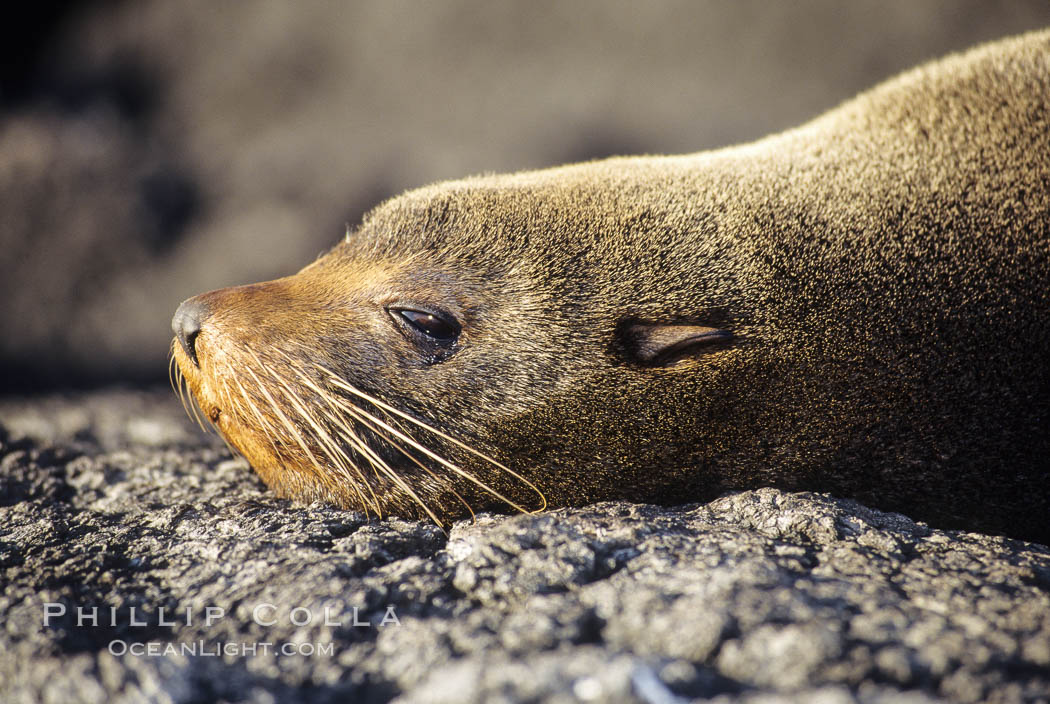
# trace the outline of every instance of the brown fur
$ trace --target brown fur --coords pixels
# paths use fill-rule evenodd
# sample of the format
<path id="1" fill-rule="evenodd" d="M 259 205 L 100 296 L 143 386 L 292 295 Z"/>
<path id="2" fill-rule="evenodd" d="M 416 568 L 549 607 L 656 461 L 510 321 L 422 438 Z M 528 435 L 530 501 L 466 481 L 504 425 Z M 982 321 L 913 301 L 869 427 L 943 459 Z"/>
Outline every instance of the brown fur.
<path id="1" fill-rule="evenodd" d="M 349 449 L 364 481 L 349 482 L 322 461 L 314 464 L 255 386 L 261 381 L 316 456 L 325 457 L 317 435 L 271 379 L 282 378 L 309 408 L 324 408 L 326 394 L 353 401 L 314 361 L 365 392 L 451 435 L 521 474 L 517 476 L 401 419 L 406 433 L 526 509 L 543 506 L 529 479 L 552 505 L 576 505 L 606 499 L 683 503 L 712 497 L 727 489 L 768 485 L 830 492 L 945 526 L 1050 540 L 1050 31 L 1002 41 L 907 72 L 800 128 L 747 145 L 688 156 L 618 158 L 541 171 L 447 182 L 407 193 L 380 206 L 342 243 L 293 277 L 198 296 L 210 309 L 197 341 L 200 371 L 176 345 L 175 358 L 199 404 L 279 495 L 399 513 L 450 519 L 503 501 L 413 450 L 422 468 L 358 422 L 356 429 L 414 488 L 416 499 Z M 392 303 L 437 307 L 456 315 L 463 329 L 452 355 L 436 363 L 411 342 L 384 308 Z M 731 331 L 734 337 L 663 359 L 647 353 L 676 325 Z M 231 379 L 239 380 L 268 423 L 232 394 Z M 353 403 L 391 417 L 358 397 Z"/>

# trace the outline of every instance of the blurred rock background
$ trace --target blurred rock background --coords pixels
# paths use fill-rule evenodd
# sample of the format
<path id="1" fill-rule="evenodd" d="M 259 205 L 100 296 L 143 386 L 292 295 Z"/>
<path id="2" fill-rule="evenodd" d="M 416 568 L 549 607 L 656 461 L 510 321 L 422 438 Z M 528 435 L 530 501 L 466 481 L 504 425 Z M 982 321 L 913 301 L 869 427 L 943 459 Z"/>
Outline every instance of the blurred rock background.
<path id="1" fill-rule="evenodd" d="M 1050 24 L 1050 4 L 1043 0 L 914 0 L 696 1 L 466 2 L 224 2 L 152 0 L 74 3 L 53 1 L 34 4 L 23 19 L 0 25 L 0 393 L 24 393 L 118 382 L 141 384 L 165 379 L 170 317 L 180 300 L 205 290 L 289 274 L 309 262 L 381 200 L 417 185 L 481 172 L 526 169 L 617 154 L 689 152 L 748 140 L 798 124 L 900 70 L 976 43 Z"/>

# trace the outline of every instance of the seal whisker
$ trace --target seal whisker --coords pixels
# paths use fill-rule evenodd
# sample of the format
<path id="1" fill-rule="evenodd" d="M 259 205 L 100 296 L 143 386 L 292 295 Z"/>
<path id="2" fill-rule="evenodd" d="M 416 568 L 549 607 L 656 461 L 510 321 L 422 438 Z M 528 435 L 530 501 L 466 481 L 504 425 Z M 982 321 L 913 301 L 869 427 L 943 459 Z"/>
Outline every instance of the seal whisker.
<path id="1" fill-rule="evenodd" d="M 375 493 L 370 482 L 365 477 L 362 468 L 343 450 L 329 432 L 324 453 L 339 467 L 341 472 L 347 477 L 359 497 L 367 517 L 369 503 L 373 507 L 378 518 L 383 518 L 382 504 Z M 325 413 L 324 417 L 335 425 L 337 435 L 346 438 L 345 425 L 340 419 Z M 365 457 L 377 477 L 382 471 L 371 458 L 359 452 L 357 453 Z M 352 469 L 359 481 L 355 481 L 349 478 L 347 467 Z M 365 488 L 371 498 L 370 502 L 362 493 L 361 486 Z"/>
<path id="2" fill-rule="evenodd" d="M 219 409 L 224 408 L 228 410 L 234 407 L 232 395 L 229 385 L 224 379 L 223 381 L 219 386 L 219 394 L 221 403 Z M 215 412 L 214 419 L 209 414 L 209 420 L 213 426 L 218 431 L 217 421 L 219 416 L 219 412 Z"/>
<path id="3" fill-rule="evenodd" d="M 344 408 L 368 426 L 375 432 L 383 436 L 381 428 L 393 433 L 396 438 L 429 457 L 448 469 L 465 478 L 514 508 L 524 513 L 529 512 L 490 487 L 455 464 L 442 457 L 424 446 L 410 436 L 357 406 L 347 403 Z M 391 442 L 391 444 L 406 455 L 411 456 L 404 448 L 396 443 Z M 432 472 L 427 472 L 434 476 Z"/>
<path id="4" fill-rule="evenodd" d="M 240 452 L 234 447 L 226 437 L 221 434 L 219 434 L 220 439 L 222 439 L 225 445 L 233 457 L 242 456 Z"/>
<path id="5" fill-rule="evenodd" d="M 407 495 L 417 502 L 430 517 L 439 525 L 443 524 L 405 480 L 348 425 L 342 424 L 346 431 L 340 434 L 356 451 L 367 459 L 377 473 L 389 477 Z M 273 350 L 288 361 L 290 368 L 330 406 L 337 413 L 346 412 L 347 408 L 337 399 L 314 383 L 309 378 L 290 357 L 279 350 Z M 366 423 L 367 427 L 378 434 L 392 446 L 410 457 L 409 453 L 388 437 L 377 432 L 376 428 Z M 351 416 L 360 420 L 365 420 L 360 414 L 365 412 L 355 408 L 351 412 Z M 424 467 L 430 476 L 437 479 L 437 475 Z M 371 486 L 366 481 L 366 485 L 371 492 Z M 468 510 L 473 515 L 472 509 L 467 505 Z"/>
<path id="6" fill-rule="evenodd" d="M 211 426 L 205 424 L 203 417 L 203 411 L 200 407 L 196 397 L 191 393 L 187 393 L 189 407 L 192 417 L 205 434 L 211 432 Z M 183 375 L 182 380 L 182 385 L 188 392 L 188 382 Z"/>
<path id="7" fill-rule="evenodd" d="M 258 421 L 262 434 L 269 442 L 275 458 L 279 456 L 278 448 L 274 439 L 275 431 L 269 422 L 265 419 L 255 403 L 251 399 L 245 388 L 237 376 L 232 376 L 233 382 L 237 385 L 240 396 L 244 398 L 245 406 L 255 417 Z M 243 407 L 239 404 L 235 404 L 233 407 L 239 409 Z"/>
<path id="8" fill-rule="evenodd" d="M 373 415 L 351 404 L 346 404 L 343 408 L 365 422 L 371 422 L 394 434 L 397 438 L 456 474 L 468 480 L 501 501 L 523 513 L 535 513 L 543 510 L 546 506 L 546 500 L 540 509 L 532 510 L 526 509 L 460 467 L 430 450 L 409 436 Z M 438 431 L 369 396 L 350 387 L 333 375 L 335 384 L 386 410 L 390 410 L 400 416 L 417 424 L 424 429 L 430 430 L 436 434 L 490 462 L 498 468 L 507 472 L 523 481 L 536 491 L 543 498 L 542 493 L 538 491 L 532 483 L 497 462 Z"/>
<path id="9" fill-rule="evenodd" d="M 173 390 L 177 393 L 184 411 L 189 419 L 194 420 L 190 411 L 186 400 L 184 388 L 184 380 L 181 370 L 175 362 L 174 356 L 172 356 L 169 368 L 169 380 L 171 381 Z M 174 373 L 172 376 L 172 370 Z"/>
<path id="10" fill-rule="evenodd" d="M 276 459 L 280 458 L 282 454 L 278 449 L 274 436 L 278 435 L 277 429 L 272 425 L 258 408 L 258 406 L 241 382 L 236 376 L 232 378 L 237 387 L 237 393 L 245 402 L 233 404 L 231 398 L 231 409 L 235 408 L 242 411 L 247 410 L 258 422 L 261 435 L 266 438 L 272 451 L 272 456 Z M 336 466 L 357 491 L 357 487 L 353 479 L 339 463 L 333 459 Z M 362 496 L 362 508 L 367 518 L 369 515 L 367 503 Z M 383 517 L 377 502 L 375 506 L 378 517 Z M 351 466 L 360 474 L 359 469 L 350 461 Z M 357 495 L 361 496 L 359 490 Z"/>
<path id="11" fill-rule="evenodd" d="M 344 432 L 340 432 L 341 437 L 352 445 L 354 449 L 366 457 L 375 469 L 391 479 L 403 492 L 419 505 L 436 524 L 440 525 L 444 524 L 403 478 L 370 447 L 362 440 L 354 434 L 348 435 Z"/>
<path id="12" fill-rule="evenodd" d="M 370 515 L 369 506 L 373 508 L 378 518 L 383 516 L 382 507 L 370 484 L 365 478 L 361 468 L 340 447 L 329 431 L 318 428 L 316 437 L 321 444 L 321 451 L 345 478 L 357 495 L 366 517 Z M 362 490 L 364 486 L 371 498 L 365 496 Z M 326 413 L 324 419 L 333 420 Z M 370 458 L 366 458 L 370 463 L 375 467 Z M 351 476 L 351 470 L 356 477 Z M 320 426 L 319 422 L 315 421 Z"/>
<path id="13" fill-rule="evenodd" d="M 430 476 L 436 480 L 439 476 L 425 466 L 407 450 L 368 421 L 372 417 L 365 411 L 352 405 L 348 407 L 312 381 L 296 363 L 285 354 L 277 350 L 289 363 L 290 367 L 299 377 L 304 385 L 312 389 L 341 419 L 343 413 L 349 412 L 352 417 L 363 423 L 391 446 L 406 456 Z M 380 456 L 360 438 L 351 425 L 340 420 L 339 425 L 344 429 L 340 434 L 356 451 L 367 459 L 377 473 L 382 473 L 394 481 L 403 491 L 417 502 L 437 524 L 444 525 L 403 478 Z M 473 516 L 474 511 L 461 495 L 453 490 L 454 494 Z M 287 383 L 282 379 L 276 379 L 287 390 Z M 370 491 L 372 486 L 365 482 Z M 307 412 L 302 408 L 301 413 Z M 401 434 L 404 438 L 409 436 Z"/>
<path id="14" fill-rule="evenodd" d="M 403 440 L 458 474 L 471 481 L 497 498 L 524 513 L 539 513 L 546 509 L 547 503 L 545 495 L 532 482 L 488 456 L 426 423 L 415 418 L 349 385 L 337 375 L 322 366 L 315 363 L 316 367 L 329 375 L 334 385 L 355 395 L 449 442 L 489 463 L 524 483 L 540 497 L 542 504 L 540 508 L 531 510 L 523 508 L 484 483 L 465 472 L 460 468 L 428 450 L 405 434 L 384 423 L 385 427 L 396 434 Z M 374 420 L 383 423 L 373 416 Z"/>
<path id="15" fill-rule="evenodd" d="M 343 415 L 339 415 L 340 425 L 344 430 L 339 433 L 343 439 L 351 443 L 355 450 L 365 455 L 372 463 L 374 468 L 380 471 L 372 457 L 378 461 L 384 474 L 390 475 L 395 471 L 353 431 L 352 427 L 341 420 Z M 357 408 L 364 416 L 355 416 L 368 429 L 380 437 L 390 446 L 410 460 L 429 477 L 438 480 L 439 476 L 393 438 L 389 436 L 367 420 L 367 412 Z M 476 514 L 466 499 L 454 489 L 450 489 L 451 493 L 459 500 L 470 515 L 471 521 Z M 326 394 L 324 400 L 336 413 L 340 413 L 340 409 L 336 408 Z"/>
<path id="16" fill-rule="evenodd" d="M 358 452 L 366 457 L 375 469 L 391 479 L 403 492 L 411 498 L 439 525 L 444 525 L 441 521 L 403 478 L 366 443 L 354 433 L 347 434 L 340 431 L 341 436 Z"/>
<path id="17" fill-rule="evenodd" d="M 415 501 L 437 524 L 442 525 L 442 523 L 432 511 L 403 478 L 350 427 L 344 425 L 345 430 L 340 431 L 340 435 L 353 449 L 366 458 L 377 473 L 388 477 L 407 495 Z"/>
<path id="18" fill-rule="evenodd" d="M 242 456 L 242 454 L 221 431 L 215 421 L 207 415 L 208 427 L 215 430 L 216 434 L 218 435 L 233 457 Z M 223 384 L 220 390 L 220 396 L 224 403 L 224 407 L 228 408 L 232 406 L 232 399 L 230 399 L 227 387 Z M 199 409 L 202 414 L 204 409 Z"/>
<path id="19" fill-rule="evenodd" d="M 345 419 L 345 413 L 334 404 L 330 393 L 323 389 L 311 380 L 297 365 L 293 364 L 291 368 L 299 377 L 302 383 L 309 388 L 327 405 L 331 412 L 324 415 L 330 420 L 341 430 L 340 434 L 356 451 L 367 459 L 377 475 L 381 473 L 390 476 L 394 474 L 393 470 L 384 460 L 371 450 L 363 440 L 358 436 L 351 423 L 347 423 Z M 378 499 L 375 495 L 370 484 L 361 476 L 362 481 L 372 495 L 376 506 L 380 505 Z M 337 445 L 333 447 L 349 462 L 348 458 Z M 388 438 L 383 438 L 394 445 Z"/>
<path id="20" fill-rule="evenodd" d="M 425 465 L 414 455 L 408 450 L 384 433 L 378 428 L 369 426 L 370 430 L 378 435 L 392 447 L 398 451 L 434 480 L 438 480 L 439 476 L 431 469 Z M 473 521 L 475 517 L 475 512 L 471 506 L 461 494 L 454 489 L 450 488 L 451 492 L 470 514 Z M 362 422 L 368 423 L 362 419 Z"/>
<path id="21" fill-rule="evenodd" d="M 321 465 L 296 427 L 281 410 L 273 397 L 250 367 L 246 366 L 246 370 L 255 380 L 260 390 L 272 407 L 278 417 L 289 431 L 306 456 L 322 476 L 324 476 L 324 469 Z M 388 476 L 409 496 L 419 504 L 423 509 L 436 523 L 441 524 L 440 520 L 407 483 L 375 455 L 375 459 L 379 459 L 381 466 L 386 468 Z M 248 349 L 247 351 L 261 368 L 267 368 L 252 350 Z M 362 442 L 361 448 L 372 452 Z"/>
<path id="22" fill-rule="evenodd" d="M 212 421 L 209 416 L 209 423 L 215 430 L 230 451 L 233 457 L 244 456 L 228 439 L 221 431 L 217 423 L 217 419 Z M 238 406 L 234 403 L 233 393 L 230 389 L 228 384 L 224 382 L 221 386 L 221 390 L 220 394 L 224 403 L 223 407 L 228 411 Z"/>
<path id="23" fill-rule="evenodd" d="M 175 371 L 178 367 L 175 358 L 175 344 L 178 344 L 174 338 L 170 347 L 168 359 L 168 374 L 169 382 L 173 392 L 177 393 L 175 382 Z"/>
<path id="24" fill-rule="evenodd" d="M 257 387 L 267 400 L 271 408 L 303 452 L 305 456 L 318 471 L 320 475 L 324 477 L 324 469 L 313 453 L 297 428 L 280 408 L 276 401 L 263 384 L 256 373 L 248 366 L 244 366 L 245 371 L 255 380 Z M 261 364 L 256 356 L 249 350 L 250 354 Z"/>
<path id="25" fill-rule="evenodd" d="M 325 455 L 348 481 L 360 500 L 367 517 L 368 514 L 368 501 L 360 489 L 361 484 L 368 485 L 364 477 L 357 466 L 338 448 L 331 435 L 313 415 L 304 403 L 283 378 L 273 375 L 274 379 L 282 390 L 284 395 L 295 408 L 299 414 L 310 426 L 314 432 L 314 436 L 321 446 L 321 450 Z M 360 481 L 355 481 L 348 470 L 347 465 L 354 468 Z M 374 506 L 378 515 L 383 516 L 377 499 Z"/>
<path id="26" fill-rule="evenodd" d="M 176 389 L 181 403 L 188 417 L 195 422 L 203 432 L 207 433 L 211 431 L 204 423 L 199 412 L 199 407 L 195 396 L 188 388 L 188 383 L 181 369 L 175 361 L 174 352 L 174 346 L 177 342 L 173 340 L 171 361 L 174 365 Z"/>
<path id="27" fill-rule="evenodd" d="M 169 378 L 173 384 L 173 388 L 177 393 L 184 411 L 189 419 L 194 420 L 187 403 L 184 386 L 185 384 L 183 373 L 175 360 L 174 349 L 171 358 L 171 364 L 169 367 Z M 171 371 L 174 370 L 174 378 L 172 378 Z"/>

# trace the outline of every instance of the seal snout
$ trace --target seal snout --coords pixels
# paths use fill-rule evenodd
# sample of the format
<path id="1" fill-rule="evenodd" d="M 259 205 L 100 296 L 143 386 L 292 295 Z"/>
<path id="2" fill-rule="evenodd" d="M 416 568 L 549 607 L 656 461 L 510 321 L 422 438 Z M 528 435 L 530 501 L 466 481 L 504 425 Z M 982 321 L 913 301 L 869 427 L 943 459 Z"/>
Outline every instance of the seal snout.
<path id="1" fill-rule="evenodd" d="M 180 304 L 173 317 L 171 325 L 173 332 L 180 343 L 187 356 L 191 359 L 195 366 L 200 367 L 194 345 L 201 328 L 201 321 L 208 315 L 208 306 L 195 298 L 191 298 Z"/>

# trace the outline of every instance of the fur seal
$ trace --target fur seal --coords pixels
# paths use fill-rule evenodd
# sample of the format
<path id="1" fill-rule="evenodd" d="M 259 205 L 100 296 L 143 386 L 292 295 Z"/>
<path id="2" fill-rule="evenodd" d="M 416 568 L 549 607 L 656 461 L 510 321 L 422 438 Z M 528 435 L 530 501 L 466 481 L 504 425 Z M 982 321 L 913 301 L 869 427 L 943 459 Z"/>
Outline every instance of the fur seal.
<path id="1" fill-rule="evenodd" d="M 615 158 L 545 170 L 445 182 L 409 192 L 380 205 L 338 245 L 292 277 L 205 293 L 183 302 L 173 319 L 175 372 L 208 419 L 278 495 L 446 522 L 480 508 L 537 509 L 615 499 L 665 503 L 705 500 L 729 489 L 763 486 L 830 492 L 936 524 L 1050 542 L 1050 31 L 995 42 L 906 72 L 801 127 L 742 146 L 689 155 Z"/>

